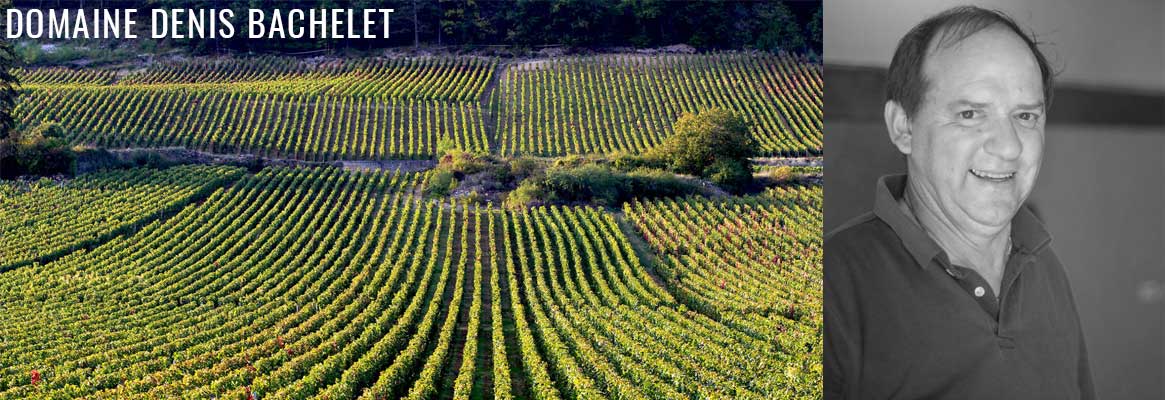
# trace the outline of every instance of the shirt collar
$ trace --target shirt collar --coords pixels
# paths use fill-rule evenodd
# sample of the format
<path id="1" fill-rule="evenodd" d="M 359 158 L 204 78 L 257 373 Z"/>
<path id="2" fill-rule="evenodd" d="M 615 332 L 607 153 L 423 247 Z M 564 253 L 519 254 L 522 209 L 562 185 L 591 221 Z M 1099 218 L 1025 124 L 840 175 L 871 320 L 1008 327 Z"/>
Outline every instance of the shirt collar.
<path id="1" fill-rule="evenodd" d="M 947 257 L 940 246 L 917 224 L 913 217 L 904 213 L 898 204 L 898 199 L 903 196 L 907 180 L 907 174 L 881 176 L 876 186 L 874 214 L 891 227 L 920 267 L 925 269 L 937 255 L 946 263 Z M 1013 246 L 1017 252 L 1032 254 L 1039 252 L 1051 242 L 1051 236 L 1043 225 L 1026 206 L 1021 206 L 1013 218 L 1011 225 Z"/>

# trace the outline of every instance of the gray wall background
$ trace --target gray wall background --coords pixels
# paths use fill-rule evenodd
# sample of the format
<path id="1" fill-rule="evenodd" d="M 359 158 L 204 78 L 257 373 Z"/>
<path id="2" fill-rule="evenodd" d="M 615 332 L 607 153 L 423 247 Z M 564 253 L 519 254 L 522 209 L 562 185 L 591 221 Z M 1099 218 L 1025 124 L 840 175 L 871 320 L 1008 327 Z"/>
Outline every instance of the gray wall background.
<path id="1" fill-rule="evenodd" d="M 1052 246 L 1063 261 L 1073 287 L 1085 333 L 1099 395 L 1105 399 L 1165 399 L 1165 306 L 1161 286 L 1165 281 L 1165 126 L 1160 123 L 1165 112 L 1165 31 L 1165 2 L 1156 0 L 1111 2 L 1034 0 L 1026 2 L 981 0 L 978 5 L 1002 10 L 1055 46 L 1041 46 L 1062 71 L 1046 131 L 1045 158 L 1038 183 L 1028 202 L 1044 220 L 1053 237 Z M 825 0 L 825 7 L 825 227 L 825 232 L 872 208 L 874 182 L 880 175 L 904 172 L 905 160 L 889 142 L 881 117 L 884 70 L 901 35 L 923 18 L 960 2 L 893 0 L 874 2 L 854 0 Z M 1126 107 L 1081 119 L 1078 114 L 1104 108 L 1113 99 L 1133 99 L 1137 107 Z M 1105 96 L 1092 95 L 1100 89 Z"/>

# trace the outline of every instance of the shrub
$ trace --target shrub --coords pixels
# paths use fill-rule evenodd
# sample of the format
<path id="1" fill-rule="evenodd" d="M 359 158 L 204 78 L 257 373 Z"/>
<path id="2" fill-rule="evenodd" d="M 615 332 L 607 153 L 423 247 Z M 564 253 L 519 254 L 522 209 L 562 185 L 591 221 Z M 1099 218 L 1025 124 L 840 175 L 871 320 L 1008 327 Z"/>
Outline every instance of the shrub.
<path id="1" fill-rule="evenodd" d="M 646 158 L 654 162 L 663 164 L 671 171 L 711 178 L 715 175 L 714 182 L 725 182 L 737 190 L 747 186 L 751 181 L 749 158 L 755 155 L 757 144 L 748 131 L 748 123 L 731 111 L 720 109 L 712 109 L 696 114 L 685 113 L 676 122 L 673 135 L 668 137 L 664 142 L 647 153 Z M 744 175 L 739 169 L 744 166 Z"/>
<path id="2" fill-rule="evenodd" d="M 63 138 L 65 134 L 64 130 L 57 124 L 53 122 L 46 122 L 26 130 L 13 132 L 8 138 L 0 141 L 0 176 L 7 178 L 12 178 L 22 175 L 38 175 L 71 174 L 75 171 L 76 155 Z"/>
<path id="3" fill-rule="evenodd" d="M 615 207 L 634 198 L 675 197 L 698 193 L 699 188 L 665 171 L 645 169 L 640 169 L 627 173 L 616 171 L 607 165 L 588 164 L 575 168 L 558 168 L 548 171 L 544 177 L 524 180 L 507 198 L 505 204 L 509 208 L 514 208 L 549 203 L 587 203 L 599 206 Z"/>
<path id="4" fill-rule="evenodd" d="M 522 157 L 512 160 L 510 163 L 510 173 L 515 180 L 524 180 L 528 178 L 542 176 L 544 168 L 541 162 L 535 159 L 527 157 Z"/>
<path id="5" fill-rule="evenodd" d="M 452 171 L 438 168 L 431 171 L 425 178 L 423 191 L 424 195 L 432 197 L 439 197 L 448 196 L 457 185 L 457 181 Z"/>
<path id="6" fill-rule="evenodd" d="M 463 197 L 463 201 L 468 205 L 479 204 L 483 204 L 485 199 L 483 195 L 476 190 L 473 190 L 467 194 Z"/>
<path id="7" fill-rule="evenodd" d="M 731 192 L 739 193 L 747 189 L 752 182 L 751 166 L 746 162 L 742 162 L 734 160 L 719 160 L 705 170 L 704 176 L 708 177 L 712 182 Z"/>
<path id="8" fill-rule="evenodd" d="M 575 168 L 580 167 L 588 163 L 587 159 L 579 155 L 572 154 L 564 157 L 561 157 L 554 160 L 553 165 L 554 168 L 564 169 Z"/>
<path id="9" fill-rule="evenodd" d="M 653 158 L 622 152 L 617 152 L 610 155 L 610 164 L 617 170 L 627 172 L 643 168 L 665 169 L 669 166 L 665 163 Z"/>
<path id="10" fill-rule="evenodd" d="M 509 193 L 503 201 L 503 207 L 511 209 L 517 209 L 539 205 L 543 202 L 548 200 L 549 195 L 543 191 L 541 187 L 532 179 L 522 181 L 517 188 Z"/>
<path id="11" fill-rule="evenodd" d="M 149 151 L 142 151 L 144 152 L 133 153 L 131 160 L 131 164 L 134 166 L 155 169 L 165 169 L 173 164 L 169 162 L 157 153 Z"/>
<path id="12" fill-rule="evenodd" d="M 698 193 L 699 189 L 688 182 L 668 172 L 656 169 L 641 168 L 629 173 L 630 185 L 629 191 L 630 197 L 648 198 L 661 197 L 681 197 Z"/>

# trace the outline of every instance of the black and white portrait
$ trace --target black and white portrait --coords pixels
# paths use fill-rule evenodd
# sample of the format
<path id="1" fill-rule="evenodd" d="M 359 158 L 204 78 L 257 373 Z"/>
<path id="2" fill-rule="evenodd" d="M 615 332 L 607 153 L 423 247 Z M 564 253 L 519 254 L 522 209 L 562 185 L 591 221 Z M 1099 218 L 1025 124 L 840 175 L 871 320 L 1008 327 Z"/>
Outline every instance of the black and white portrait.
<path id="1" fill-rule="evenodd" d="M 875 3 L 845 0 L 826 2 L 825 65 L 827 195 L 825 199 L 824 367 L 826 399 L 990 398 L 995 399 L 1136 399 L 1165 397 L 1165 335 L 1162 331 L 1162 284 L 1165 280 L 1165 67 L 1165 12 L 1161 2 L 993 1 L 974 3 L 895 0 Z"/>

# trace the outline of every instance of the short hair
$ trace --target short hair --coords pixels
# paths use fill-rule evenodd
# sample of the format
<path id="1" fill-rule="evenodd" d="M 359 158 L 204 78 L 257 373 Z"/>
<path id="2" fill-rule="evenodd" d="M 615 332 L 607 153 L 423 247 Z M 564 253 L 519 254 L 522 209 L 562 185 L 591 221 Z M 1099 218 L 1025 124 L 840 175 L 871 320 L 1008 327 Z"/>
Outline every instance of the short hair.
<path id="1" fill-rule="evenodd" d="M 903 107 L 908 118 L 913 118 L 921 104 L 928 87 L 923 71 L 923 63 L 933 40 L 937 49 L 949 48 L 976 33 L 992 26 L 1003 26 L 1013 32 L 1025 42 L 1038 63 L 1042 79 L 1045 109 L 1050 106 L 1053 92 L 1053 73 L 1047 60 L 1038 48 L 1033 36 L 1024 33 L 1012 19 L 1000 11 L 984 9 L 972 6 L 960 6 L 946 10 L 923 21 L 910 30 L 899 42 L 889 69 L 886 90 L 886 100 L 896 102 Z"/>

